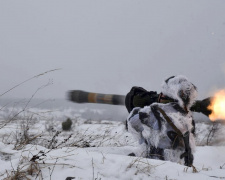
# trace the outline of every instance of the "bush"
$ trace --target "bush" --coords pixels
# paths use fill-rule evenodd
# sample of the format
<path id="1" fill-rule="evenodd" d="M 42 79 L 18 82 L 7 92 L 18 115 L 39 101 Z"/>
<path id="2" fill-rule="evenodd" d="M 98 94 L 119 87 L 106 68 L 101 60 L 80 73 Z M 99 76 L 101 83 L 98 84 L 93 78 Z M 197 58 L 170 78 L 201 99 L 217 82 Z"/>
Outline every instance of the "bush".
<path id="1" fill-rule="evenodd" d="M 71 128 L 72 122 L 70 118 L 67 118 L 67 120 L 63 122 L 62 123 L 62 129 L 65 131 L 69 131 Z"/>

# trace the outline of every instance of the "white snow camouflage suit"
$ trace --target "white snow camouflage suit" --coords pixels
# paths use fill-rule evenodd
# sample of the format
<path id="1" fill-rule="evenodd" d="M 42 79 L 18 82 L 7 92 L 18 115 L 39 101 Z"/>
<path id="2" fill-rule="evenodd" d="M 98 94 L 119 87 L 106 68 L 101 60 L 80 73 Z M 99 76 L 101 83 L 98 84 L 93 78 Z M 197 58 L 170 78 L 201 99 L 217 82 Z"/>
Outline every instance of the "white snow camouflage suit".
<path id="1" fill-rule="evenodd" d="M 145 106 L 144 108 L 139 108 L 137 107 L 132 110 L 127 119 L 128 126 L 128 130 L 139 143 L 139 150 L 134 155 L 144 157 L 155 159 L 168 160 L 174 162 L 178 162 L 184 164 L 188 166 L 192 165 L 193 161 L 193 153 L 195 149 L 195 140 L 193 134 L 193 120 L 191 111 L 189 109 L 193 104 L 196 98 L 197 94 L 196 87 L 185 77 L 181 75 L 177 76 L 173 76 L 165 80 L 162 85 L 162 94 L 175 100 L 176 101 L 167 104 L 155 103 L 149 106 Z M 178 136 L 178 132 L 169 124 L 165 117 L 159 109 L 162 109 L 172 122 L 182 134 L 182 136 Z M 191 162 L 187 162 L 187 158 L 192 158 Z M 182 155 L 185 159 L 180 159 Z"/>

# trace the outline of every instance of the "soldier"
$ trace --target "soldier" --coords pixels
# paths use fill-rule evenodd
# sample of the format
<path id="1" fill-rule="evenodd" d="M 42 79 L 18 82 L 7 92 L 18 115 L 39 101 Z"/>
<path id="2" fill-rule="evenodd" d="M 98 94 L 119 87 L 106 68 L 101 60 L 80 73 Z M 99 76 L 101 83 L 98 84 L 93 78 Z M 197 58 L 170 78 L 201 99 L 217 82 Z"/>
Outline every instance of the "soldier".
<path id="1" fill-rule="evenodd" d="M 131 111 L 127 119 L 128 130 L 134 137 L 138 141 L 140 149 L 136 152 L 129 155 L 132 155 L 155 159 L 168 160 L 175 162 L 183 162 L 187 166 L 192 166 L 193 162 L 193 154 L 195 147 L 195 142 L 193 134 L 194 126 L 191 109 L 197 97 L 197 92 L 196 87 L 185 77 L 180 75 L 178 76 L 172 76 L 164 81 L 162 87 L 162 93 L 158 96 L 156 92 L 145 92 L 140 89 L 143 93 L 138 93 L 139 97 L 135 99 L 135 96 L 132 97 L 132 102 L 128 92 L 126 99 L 126 106 L 130 112 Z M 160 103 L 154 103 L 163 101 L 165 100 L 170 102 Z M 135 103 L 140 105 L 140 107 L 136 107 Z M 151 105 L 143 107 L 146 103 Z M 148 94 L 149 98 L 143 98 Z M 131 110 L 132 106 L 133 104 L 134 108 Z"/>
<path id="2" fill-rule="evenodd" d="M 191 166 L 193 162 L 193 155 L 195 144 L 193 135 L 195 130 L 195 125 L 191 111 L 200 112 L 208 116 L 212 113 L 208 109 L 211 99 L 211 97 L 201 100 L 195 100 L 197 92 L 196 88 L 186 77 L 179 75 L 181 76 L 173 76 L 167 79 L 163 82 L 162 91 L 159 95 L 157 92 L 151 91 L 150 92 L 140 87 L 133 87 L 129 93 L 125 96 L 121 95 L 93 93 L 79 90 L 68 91 L 68 99 L 74 102 L 81 103 L 99 103 L 117 105 L 124 105 L 125 103 L 127 109 L 130 114 L 126 122 L 129 130 L 139 142 L 140 151 L 129 155 L 133 155 L 157 159 L 168 160 L 178 162 L 184 159 L 184 165 Z"/>

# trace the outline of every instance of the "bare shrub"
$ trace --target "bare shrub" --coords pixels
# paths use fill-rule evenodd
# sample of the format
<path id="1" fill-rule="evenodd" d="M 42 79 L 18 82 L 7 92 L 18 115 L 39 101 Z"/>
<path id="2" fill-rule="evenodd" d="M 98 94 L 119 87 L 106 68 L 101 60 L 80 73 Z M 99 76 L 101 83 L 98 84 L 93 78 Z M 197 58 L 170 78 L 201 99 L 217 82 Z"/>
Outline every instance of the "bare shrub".
<path id="1" fill-rule="evenodd" d="M 206 144 L 209 145 L 212 140 L 215 136 L 219 129 L 219 126 L 220 124 L 216 122 L 213 122 L 211 128 L 210 127 L 207 139 Z"/>
<path id="2" fill-rule="evenodd" d="M 19 115 L 27 110 L 29 104 L 34 97 L 38 91 L 54 83 L 50 80 L 49 79 L 48 83 L 38 88 L 29 99 L 23 108 L 18 112 L 14 114 L 13 115 L 13 116 L 0 123 L 0 129 L 1 129 L 7 125 L 9 123 L 14 120 L 16 120 Z M 4 92 L 5 93 L 0 94 L 0 97 L 4 96 L 6 94 L 16 88 L 22 85 L 27 82 L 44 75 L 51 72 L 59 70 L 60 69 L 52 69 L 54 70 L 50 70 L 34 76 L 25 80 L 26 81 L 23 81 L 16 85 Z"/>
<path id="3" fill-rule="evenodd" d="M 67 118 L 67 120 L 63 122 L 62 123 L 62 128 L 64 131 L 68 131 L 71 130 L 72 122 L 70 118 Z"/>
<path id="4" fill-rule="evenodd" d="M 41 170 L 39 165 L 38 164 L 34 162 L 30 162 L 27 157 L 21 157 L 19 164 L 15 170 L 12 166 L 12 170 L 10 171 L 6 171 L 6 178 L 2 179 L 5 180 L 30 180 L 30 176 L 36 176 L 37 179 L 38 175 L 40 178 L 38 179 L 43 179 L 42 176 Z"/>

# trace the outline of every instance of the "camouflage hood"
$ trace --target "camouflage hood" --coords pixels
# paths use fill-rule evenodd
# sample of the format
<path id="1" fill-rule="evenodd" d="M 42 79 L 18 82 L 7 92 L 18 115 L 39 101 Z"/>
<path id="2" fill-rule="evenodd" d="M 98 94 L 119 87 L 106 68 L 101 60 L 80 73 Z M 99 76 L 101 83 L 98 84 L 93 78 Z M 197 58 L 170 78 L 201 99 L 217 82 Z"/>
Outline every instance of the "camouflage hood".
<path id="1" fill-rule="evenodd" d="M 188 111 L 195 101 L 197 96 L 197 90 L 196 86 L 191 83 L 186 77 L 181 75 L 176 75 L 178 76 L 173 76 L 165 80 L 162 85 L 162 92 L 164 95 L 169 97 L 178 101 L 178 103 L 184 110 Z"/>

